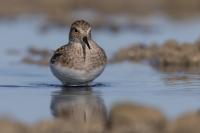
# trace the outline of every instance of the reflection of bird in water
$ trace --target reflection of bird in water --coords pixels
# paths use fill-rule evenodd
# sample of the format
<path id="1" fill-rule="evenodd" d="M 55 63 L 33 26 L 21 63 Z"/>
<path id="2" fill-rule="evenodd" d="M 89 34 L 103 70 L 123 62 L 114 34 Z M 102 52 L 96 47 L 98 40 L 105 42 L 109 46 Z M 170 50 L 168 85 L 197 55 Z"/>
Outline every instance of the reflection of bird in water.
<path id="1" fill-rule="evenodd" d="M 91 126 L 96 127 L 94 128 L 99 128 L 103 129 L 106 123 L 106 109 L 104 104 L 101 98 L 96 94 L 92 92 L 91 88 L 85 87 L 79 87 L 77 88 L 73 87 L 69 87 L 67 88 L 63 88 L 63 90 L 59 91 L 53 93 L 52 97 L 51 106 L 52 115 L 57 118 L 60 118 L 65 120 L 68 122 L 74 123 L 78 125 Z"/>

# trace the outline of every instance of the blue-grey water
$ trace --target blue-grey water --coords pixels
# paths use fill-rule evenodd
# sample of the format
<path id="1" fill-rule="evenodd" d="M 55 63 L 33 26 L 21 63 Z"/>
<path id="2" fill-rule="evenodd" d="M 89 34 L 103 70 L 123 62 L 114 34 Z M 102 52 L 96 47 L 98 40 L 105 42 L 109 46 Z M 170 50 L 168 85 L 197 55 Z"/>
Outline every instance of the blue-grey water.
<path id="1" fill-rule="evenodd" d="M 68 41 L 68 34 L 69 30 L 67 27 L 63 29 L 52 29 L 47 32 L 43 33 L 39 30 L 42 22 L 36 18 L 28 19 L 22 18 L 17 20 L 0 22 L 0 63 L 0 116 L 4 116 L 14 118 L 26 122 L 34 122 L 46 118 L 53 118 L 51 111 L 52 97 L 55 93 L 61 91 L 62 89 L 61 83 L 53 77 L 48 67 L 33 65 L 27 65 L 20 62 L 21 58 L 26 54 L 26 49 L 30 46 L 41 48 L 55 49 Z M 154 69 L 146 64 L 135 64 L 133 63 L 125 62 L 123 63 L 108 65 L 102 75 L 95 80 L 88 94 L 82 93 L 78 87 L 76 93 L 66 95 L 66 97 L 86 97 L 93 95 L 101 99 L 102 103 L 108 111 L 115 103 L 126 101 L 156 107 L 166 114 L 170 118 L 176 117 L 184 112 L 200 109 L 200 73 L 196 72 L 179 72 L 175 73 L 163 72 Z M 160 44 L 169 39 L 173 38 L 181 42 L 193 42 L 197 40 L 200 35 L 200 19 L 190 20 L 182 22 L 173 22 L 166 18 L 156 17 L 149 20 L 153 30 L 144 33 L 145 29 L 129 30 L 127 29 L 117 33 L 113 33 L 105 29 L 93 31 L 93 37 L 105 50 L 110 58 L 119 48 L 128 46 L 134 42 L 150 43 L 155 42 Z M 19 54 L 14 55 L 6 53 L 10 49 L 15 49 L 19 50 Z"/>

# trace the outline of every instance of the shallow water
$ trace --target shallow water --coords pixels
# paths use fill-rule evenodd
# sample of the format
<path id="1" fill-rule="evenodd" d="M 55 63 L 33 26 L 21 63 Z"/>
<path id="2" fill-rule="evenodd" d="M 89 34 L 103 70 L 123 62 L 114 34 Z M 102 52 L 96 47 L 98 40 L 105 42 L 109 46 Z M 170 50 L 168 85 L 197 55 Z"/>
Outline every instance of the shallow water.
<path id="1" fill-rule="evenodd" d="M 105 106 L 107 112 L 114 103 L 125 101 L 129 101 L 159 108 L 163 112 L 169 117 L 173 118 L 179 115 L 183 112 L 189 111 L 193 111 L 200 108 L 200 72 L 178 72 L 174 73 L 168 72 L 161 72 L 152 68 L 145 64 L 134 64 L 126 62 L 119 64 L 108 65 L 103 74 L 92 83 L 92 87 L 88 87 L 66 88 L 62 87 L 59 81 L 53 77 L 48 67 L 44 67 L 32 65 L 27 65 L 20 63 L 20 59 L 25 53 L 26 48 L 33 45 L 37 47 L 55 49 L 59 46 L 67 42 L 68 32 L 68 28 L 61 30 L 53 29 L 46 33 L 42 33 L 39 31 L 40 21 L 33 19 L 20 19 L 13 22 L 0 22 L 0 39 L 1 45 L 0 54 L 1 58 L 0 73 L 0 115 L 4 116 L 13 117 L 22 121 L 29 122 L 35 122 L 44 118 L 52 118 L 55 112 L 55 111 L 52 105 L 59 104 L 61 100 L 55 101 L 55 97 L 59 99 L 62 98 L 61 102 L 71 103 L 75 103 L 81 99 L 85 99 L 86 103 L 85 104 L 89 106 L 91 102 L 96 100 L 98 105 Z M 172 22 L 165 18 L 156 17 L 149 21 L 155 29 L 153 32 L 145 32 L 138 30 L 124 30 L 118 33 L 113 33 L 105 30 L 94 31 L 93 37 L 106 51 L 109 57 L 118 49 L 129 45 L 133 42 L 141 42 L 145 43 L 154 42 L 163 43 L 166 39 L 174 38 L 180 41 L 192 42 L 198 39 L 200 32 L 200 19 L 197 19 L 185 22 Z M 11 48 L 18 49 L 21 53 L 18 55 L 10 55 L 5 52 Z M 72 93 L 66 92 L 63 95 L 62 88 L 69 90 L 73 90 Z"/>

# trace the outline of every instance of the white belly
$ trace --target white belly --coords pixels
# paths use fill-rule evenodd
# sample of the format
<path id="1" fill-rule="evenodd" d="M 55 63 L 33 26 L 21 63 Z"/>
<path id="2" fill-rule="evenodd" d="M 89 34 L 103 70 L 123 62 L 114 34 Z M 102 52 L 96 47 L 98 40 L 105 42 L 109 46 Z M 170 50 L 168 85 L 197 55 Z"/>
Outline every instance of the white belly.
<path id="1" fill-rule="evenodd" d="M 55 77 L 56 77 L 65 85 L 83 85 L 87 84 L 93 80 L 101 74 L 105 67 L 106 66 L 101 66 L 92 70 L 91 70 L 88 72 L 84 70 L 78 70 L 70 68 L 64 67 L 60 66 L 62 65 L 56 64 L 57 65 L 53 64 L 50 64 L 50 66 L 51 70 Z"/>

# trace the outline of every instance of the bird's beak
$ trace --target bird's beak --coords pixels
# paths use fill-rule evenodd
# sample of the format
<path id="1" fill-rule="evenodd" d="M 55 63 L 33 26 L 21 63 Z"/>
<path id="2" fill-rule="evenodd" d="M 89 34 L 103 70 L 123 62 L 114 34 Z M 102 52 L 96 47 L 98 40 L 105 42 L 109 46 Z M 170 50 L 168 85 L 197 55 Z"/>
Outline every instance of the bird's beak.
<path id="1" fill-rule="evenodd" d="M 90 50 L 91 48 L 89 44 L 88 39 L 85 35 L 85 37 L 83 37 L 83 41 Z"/>

